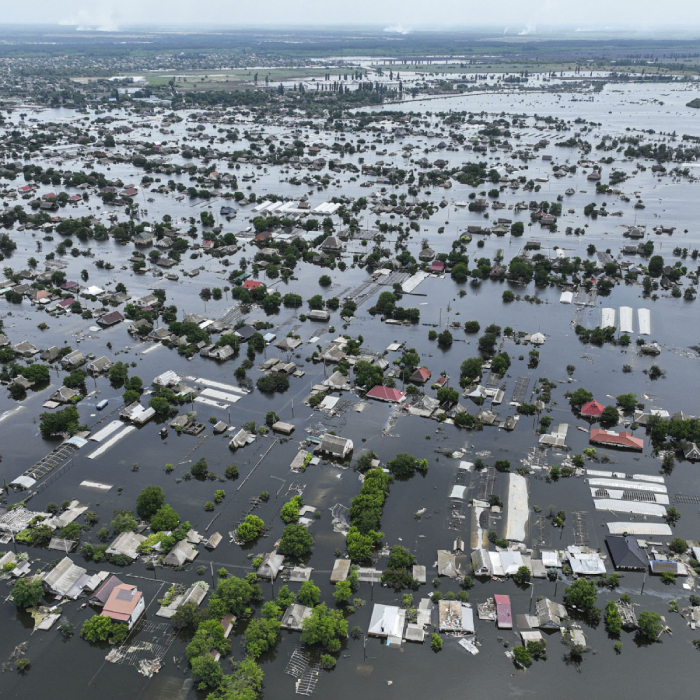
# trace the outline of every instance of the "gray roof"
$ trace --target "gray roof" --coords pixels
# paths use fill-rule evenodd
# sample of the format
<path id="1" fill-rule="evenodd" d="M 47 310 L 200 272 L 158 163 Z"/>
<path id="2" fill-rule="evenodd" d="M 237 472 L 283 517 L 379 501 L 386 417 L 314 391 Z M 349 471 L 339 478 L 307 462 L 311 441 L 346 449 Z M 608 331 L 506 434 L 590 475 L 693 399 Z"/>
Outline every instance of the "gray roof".
<path id="1" fill-rule="evenodd" d="M 263 578 L 273 581 L 275 580 L 284 561 L 284 556 L 273 550 L 272 552 L 264 555 L 263 561 L 257 571 L 257 576 Z"/>
<path id="2" fill-rule="evenodd" d="M 90 598 L 90 603 L 98 605 L 104 606 L 110 596 L 113 589 L 117 586 L 124 584 L 120 579 L 113 575 L 108 578 Z"/>
<path id="3" fill-rule="evenodd" d="M 137 550 L 138 545 L 146 539 L 145 536 L 132 532 L 127 531 L 119 534 L 106 551 L 110 555 L 124 555 L 136 560 L 138 555 Z"/>
<path id="4" fill-rule="evenodd" d="M 45 574 L 43 581 L 44 587 L 53 593 L 73 598 L 77 598 L 80 590 L 75 591 L 75 587 L 79 580 L 88 572 L 84 568 L 74 565 L 70 558 L 64 557 L 52 570 Z"/>
<path id="5" fill-rule="evenodd" d="M 343 457 L 354 448 L 351 440 L 343 437 L 331 435 L 327 433 L 323 437 L 321 444 L 321 451 L 330 453 L 337 456 Z"/>
<path id="6" fill-rule="evenodd" d="M 309 617 L 312 612 L 312 608 L 299 604 L 293 604 L 288 607 L 283 616 L 281 622 L 281 627 L 284 629 L 289 629 L 301 632 L 303 620 Z"/>

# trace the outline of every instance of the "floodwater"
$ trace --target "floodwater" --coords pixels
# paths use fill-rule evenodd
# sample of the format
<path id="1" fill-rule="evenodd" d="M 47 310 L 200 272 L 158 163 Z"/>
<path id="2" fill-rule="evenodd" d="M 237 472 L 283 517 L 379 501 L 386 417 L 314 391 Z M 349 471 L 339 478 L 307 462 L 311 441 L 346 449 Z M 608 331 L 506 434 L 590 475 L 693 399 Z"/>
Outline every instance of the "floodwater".
<path id="1" fill-rule="evenodd" d="M 295 329 L 304 342 L 292 357 L 307 373 L 273 398 L 255 391 L 230 407 L 230 423 L 238 428 L 251 419 L 261 424 L 270 409 L 297 427 L 290 441 L 277 443 L 244 483 L 274 438 L 269 435 L 232 455 L 224 437 L 158 436 L 159 425 L 152 422 L 92 461 L 93 442 L 75 454 L 73 465 L 29 502 L 30 509 L 76 497 L 101 516 L 98 528 L 108 523 L 114 510 L 134 508 L 136 495 L 148 484 L 162 484 L 168 502 L 201 533 L 221 532 L 225 540 L 212 554 L 205 549 L 187 570 L 103 567 L 143 589 L 151 622 L 169 583 L 196 581 L 198 565 L 206 566 L 205 581 L 221 566 L 240 576 L 250 568 L 249 554 L 269 551 L 284 528 L 278 510 L 296 488 L 322 515 L 310 528 L 316 542 L 308 564 L 326 602 L 333 604 L 329 575 L 337 548 L 344 550 L 344 537 L 332 531 L 330 508 L 339 502 L 347 506 L 361 487 L 356 473 L 324 462 L 300 475 L 288 470 L 306 430 L 331 430 L 354 441 L 356 456 L 373 449 L 384 463 L 403 451 L 429 460 L 429 475 L 393 484 L 381 519 L 386 545 L 406 545 L 428 569 L 428 581 L 414 597 L 430 595 L 437 549 L 450 549 L 456 534 L 469 542 L 470 518 L 460 530 L 450 529 L 448 496 L 460 462 L 439 452 L 463 449 L 468 460 L 488 450 L 487 463 L 506 458 L 517 467 L 537 443 L 533 418 L 522 417 L 512 434 L 490 427 L 474 434 L 409 415 L 390 423 L 392 407 L 370 402 L 358 413 L 354 393 L 341 396 L 340 415 L 330 418 L 303 405 L 311 385 L 323 381 L 324 367 L 306 361 L 318 344 L 323 346 L 344 329 L 337 312 L 328 324 L 302 323 L 294 311 L 283 309 L 272 319 L 278 338 Z M 652 339 L 665 345 L 659 358 L 640 358 L 631 347 L 586 347 L 576 338 L 571 324 L 577 307 L 559 304 L 559 289 L 520 288 L 493 281 L 464 285 L 465 297 L 451 279 L 430 278 L 403 299 L 406 306 L 420 305 L 421 323 L 410 328 L 385 326 L 367 313 L 373 298 L 360 307 L 345 333 L 364 336 L 363 347 L 381 351 L 395 340 L 416 348 L 434 377 L 445 370 L 456 387 L 461 361 L 477 354 L 476 337 L 454 329 L 455 344 L 445 352 L 427 339 L 429 325 L 471 320 L 547 335 L 537 369 L 527 368 L 528 347 L 504 342 L 513 362 L 506 379 L 506 397 L 498 411 L 503 418 L 516 410 L 508 405 L 518 377 L 530 377 L 528 397 L 541 377 L 562 382 L 552 392 L 552 423 L 569 422 L 568 444 L 576 455 L 589 445 L 563 394 L 583 386 L 604 403 L 621 393 L 633 392 L 649 407 L 700 415 L 698 358 L 678 352 L 698 343 L 698 306 L 661 292 L 658 301 L 641 298 L 641 286 L 620 286 L 575 318 L 587 328 L 599 325 L 602 306 L 651 308 Z M 565 663 L 558 633 L 548 637 L 548 658 L 519 673 L 502 652 L 520 642 L 515 632 L 497 631 L 491 622 L 476 621 L 480 654 L 472 657 L 446 636 L 443 651 L 435 655 L 427 644 L 386 647 L 377 640 L 347 640 L 334 672 L 322 672 L 316 691 L 319 697 L 452 696 L 472 693 L 486 697 L 563 694 L 571 698 L 693 693 L 694 633 L 666 604 L 672 597 L 686 604 L 689 590 L 647 578 L 642 596 L 643 575 L 627 573 L 621 587 L 639 607 L 663 613 L 674 632 L 657 645 L 640 646 L 624 632 L 622 654 L 616 655 L 602 624 L 596 629 L 583 625 L 590 650 L 580 665 Z M 576 175 L 544 183 L 540 192 L 507 194 L 507 202 L 554 199 L 570 186 L 577 191 L 563 203 L 578 213 L 561 217 L 556 234 L 529 228 L 521 239 L 488 237 L 482 249 L 470 243 L 470 258 L 493 257 L 500 248 L 508 262 L 530 237 L 584 258 L 590 243 L 616 257 L 624 242 L 621 224 L 645 224 L 658 253 L 674 264 L 673 247 L 700 248 L 696 209 L 697 183 L 658 178 L 648 169 L 622 185 L 625 192 L 639 191 L 646 209 L 608 197 L 608 208 L 624 216 L 587 220 L 580 214 L 587 203 L 601 200 L 580 169 Z M 14 646 L 25 641 L 32 668 L 22 677 L 12 669 L 2 675 L 3 698 L 176 698 L 188 674 L 183 639 L 172 641 L 159 674 L 147 680 L 133 666 L 105 663 L 106 651 L 74 637 L 65 642 L 57 631 L 32 633 L 31 621 L 8 603 L 0 606 L 0 661 L 8 662 Z M 614 85 L 595 95 L 491 95 L 407 102 L 390 108 L 416 112 L 458 110 L 525 113 L 594 120 L 603 125 L 587 138 L 596 144 L 601 134 L 622 134 L 628 128 L 700 135 L 695 114 L 681 107 L 698 93 L 695 86 Z M 146 384 L 166 369 L 233 385 L 236 361 L 185 360 L 174 351 L 131 339 L 125 325 L 90 333 L 92 323 L 75 316 L 48 318 L 25 302 L 19 307 L 3 305 L 0 312 L 12 343 L 27 339 L 41 348 L 66 342 L 86 353 L 137 363 L 133 370 Z M 132 248 L 90 241 L 95 256 L 116 263 L 112 273 L 100 272 L 86 259 L 66 258 L 70 280 L 88 268 L 91 284 L 123 281 L 134 298 L 160 286 L 182 313 L 205 313 L 199 289 L 224 285 L 229 271 L 214 258 L 184 259 L 177 283 L 120 270 Z M 21 410 L 3 393 L 0 399 L 0 475 L 9 481 L 54 448 L 37 432 L 41 405 L 63 377 L 52 370 L 52 386 L 27 397 Z M 595 512 L 588 485 L 575 477 L 548 484 L 541 476 L 529 476 L 529 504 L 584 513 L 590 546 L 605 549 L 606 521 L 629 519 Z M 437 252 L 446 252 L 467 223 L 481 223 L 482 217 L 452 205 L 466 200 L 471 188 L 456 184 L 444 194 L 450 205 L 433 216 L 408 243 L 416 257 L 423 237 Z M 333 273 L 333 288 L 322 290 L 316 281 L 325 271 L 300 262 L 293 281 L 266 280 L 270 287 L 303 295 L 343 296 L 362 283 L 368 273 L 356 267 Z M 285 631 L 274 653 L 262 658 L 265 699 L 294 697 L 294 679 L 283 672 L 299 636 Z M 90 426 L 115 419 L 121 393 L 103 378 L 87 384 L 99 393 L 79 403 L 80 418 Z M 273 528 L 249 551 L 229 543 L 228 534 L 263 489 L 273 496 L 254 512 Z M 189 201 L 144 194 L 142 204 L 151 219 L 195 216 L 209 206 L 218 220 L 219 201 L 191 206 Z M 510 594 L 515 614 L 528 612 L 531 594 L 510 581 L 478 583 L 469 594 L 474 605 L 497 593 Z M 349 616 L 349 625 L 367 629 L 373 602 L 398 603 L 401 595 L 362 583 L 356 596 L 367 602 Z M 660 465 L 647 446 L 637 455 L 604 450 L 619 471 L 657 475 Z M 308 190 L 285 183 L 276 168 L 266 173 L 245 165 L 236 174 L 254 173 L 253 191 L 297 196 Z M 666 480 L 669 494 L 700 495 L 700 477 L 694 465 L 680 462 Z M 218 475 L 235 462 L 242 476 L 232 483 L 178 479 L 201 456 Z M 4 263 L 19 271 L 36 251 L 37 234 L 14 232 L 19 249 Z M 310 197 L 313 206 L 335 195 L 364 196 L 371 192 L 342 175 L 338 183 Z M 699 522 L 696 504 L 679 504 L 678 536 L 697 539 Z M 543 534 L 548 548 L 574 544 L 570 517 L 562 531 L 548 525 Z M 536 580 L 534 595 L 561 598 L 566 583 Z M 77 631 L 92 612 L 71 601 L 63 610 Z M 500 301 L 506 289 L 537 296 L 543 304 Z M 114 165 L 108 173 L 129 182 L 141 180 L 132 166 Z M 220 318 L 233 303 L 224 299 L 206 304 L 207 317 Z M 217 488 L 225 488 L 226 500 L 210 514 L 202 509 Z M 54 561 L 58 553 L 20 547 L 38 564 Z M 540 151 L 575 163 L 579 152 L 554 146 Z M 520 142 L 533 143 L 557 131 L 537 131 L 531 121 Z M 195 405 L 203 422 L 211 416 L 228 421 L 228 411 Z M 527 163 L 530 178 L 551 172 L 551 166 L 539 160 Z M 232 659 L 242 659 L 241 625 L 232 636 Z M 113 485 L 102 494 L 79 486 L 84 479 Z M 476 159 L 473 154 L 441 152 L 451 164 Z M 677 227 L 672 237 L 650 233 L 659 222 Z M 401 163 L 401 157 L 366 152 L 365 164 L 381 159 Z M 223 230 L 237 232 L 248 226 L 245 212 Z M 667 373 L 653 382 L 643 372 L 656 363 Z M 493 490 L 505 500 L 508 481 L 499 473 Z M 529 211 L 492 213 L 528 223 Z M 70 112 L 44 111 L 40 119 L 75 118 Z M 585 236 L 566 236 L 565 227 L 585 225 Z M 469 497 L 478 494 L 479 474 L 470 475 Z M 403 139 L 376 147 L 399 154 Z M 334 135 L 322 132 L 304 139 L 332 143 Z M 206 268 L 192 281 L 182 276 L 182 269 Z M 438 590 L 458 592 L 456 583 L 442 578 Z M 357 241 L 349 242 L 346 256 L 367 250 Z M 75 212 L 96 213 L 96 196 Z M 550 450 L 546 463 L 560 464 L 565 454 Z M 423 136 L 417 140 L 428 149 L 442 139 Z M 502 532 L 506 522 L 492 517 L 489 527 Z M 566 364 L 576 365 L 572 384 L 567 383 Z M 106 397 L 110 406 L 99 414 L 94 405 Z M 248 319 L 266 319 L 263 311 L 254 309 Z M 44 319 L 51 328 L 43 334 L 35 326 Z M 250 260 L 255 252 L 248 246 L 240 253 Z M 612 596 L 601 590 L 599 608 Z M 166 463 L 177 465 L 171 476 L 164 473 Z M 187 121 L 172 128 L 183 136 Z M 633 366 L 632 374 L 622 374 L 623 363 Z M 281 356 L 271 345 L 265 357 Z M 94 529 L 82 539 L 95 542 Z M 359 166 L 358 155 L 345 157 Z M 273 587 L 262 585 L 267 598 Z"/>

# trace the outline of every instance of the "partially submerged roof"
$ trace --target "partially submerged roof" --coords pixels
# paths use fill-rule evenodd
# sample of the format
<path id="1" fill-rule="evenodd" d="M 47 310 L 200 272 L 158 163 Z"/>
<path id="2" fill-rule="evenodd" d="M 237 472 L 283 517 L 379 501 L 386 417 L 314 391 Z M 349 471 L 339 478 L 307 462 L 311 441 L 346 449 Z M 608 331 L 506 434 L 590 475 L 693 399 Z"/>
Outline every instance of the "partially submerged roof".
<path id="1" fill-rule="evenodd" d="M 605 541 L 611 556 L 613 564 L 616 569 L 646 571 L 649 565 L 649 561 L 646 552 L 640 547 L 636 538 L 628 536 L 608 536 Z"/>
<path id="2" fill-rule="evenodd" d="M 50 592 L 55 594 L 65 596 L 74 599 L 78 597 L 83 587 L 78 585 L 84 575 L 87 582 L 87 570 L 74 564 L 70 558 L 65 557 L 51 570 L 44 575 L 43 583 L 45 588 Z"/>
<path id="3" fill-rule="evenodd" d="M 334 564 L 330 579 L 331 583 L 335 583 L 346 580 L 350 572 L 351 562 L 349 559 L 337 559 Z"/>
<path id="4" fill-rule="evenodd" d="M 90 599 L 90 603 L 102 606 L 106 603 L 115 587 L 124 583 L 117 577 L 113 575 L 104 581 L 104 582 L 93 594 Z"/>
<path id="5" fill-rule="evenodd" d="M 272 552 L 264 555 L 263 561 L 257 570 L 257 576 L 274 582 L 284 561 L 284 556 L 273 550 Z"/>
<path id="6" fill-rule="evenodd" d="M 368 631 L 368 635 L 382 637 L 397 637 L 402 638 L 405 624 L 406 610 L 397 606 L 393 606 L 380 604 L 375 604 L 373 610 Z"/>
<path id="7" fill-rule="evenodd" d="M 103 608 L 102 615 L 109 617 L 114 620 L 129 621 L 142 598 L 142 594 L 135 586 L 127 584 L 121 583 L 114 587 L 110 595 Z"/>
<path id="8" fill-rule="evenodd" d="M 293 604 L 288 607 L 283 616 L 281 622 L 281 628 L 297 631 L 302 631 L 303 627 L 303 620 L 309 617 L 312 612 L 312 608 L 299 604 Z"/>

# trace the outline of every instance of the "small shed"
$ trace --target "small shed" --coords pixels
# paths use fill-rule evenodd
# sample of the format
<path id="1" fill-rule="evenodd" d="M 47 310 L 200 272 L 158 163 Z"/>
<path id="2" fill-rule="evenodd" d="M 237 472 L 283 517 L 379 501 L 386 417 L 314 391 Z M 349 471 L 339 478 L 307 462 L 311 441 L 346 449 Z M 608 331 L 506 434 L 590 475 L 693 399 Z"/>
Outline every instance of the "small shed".
<path id="1" fill-rule="evenodd" d="M 350 559 L 337 559 L 334 564 L 330 579 L 331 583 L 336 583 L 347 579 L 350 571 L 351 563 Z"/>
<path id="2" fill-rule="evenodd" d="M 215 532 L 209 538 L 204 544 L 205 548 L 210 550 L 214 550 L 220 543 L 222 539 L 221 533 Z"/>
<path id="3" fill-rule="evenodd" d="M 418 583 L 425 584 L 427 581 L 427 576 L 426 567 L 423 565 L 413 565 L 412 572 L 412 576 L 414 580 L 418 581 Z"/>
<path id="4" fill-rule="evenodd" d="M 281 421 L 276 421 L 272 426 L 272 430 L 286 435 L 290 435 L 295 429 L 295 425 Z"/>

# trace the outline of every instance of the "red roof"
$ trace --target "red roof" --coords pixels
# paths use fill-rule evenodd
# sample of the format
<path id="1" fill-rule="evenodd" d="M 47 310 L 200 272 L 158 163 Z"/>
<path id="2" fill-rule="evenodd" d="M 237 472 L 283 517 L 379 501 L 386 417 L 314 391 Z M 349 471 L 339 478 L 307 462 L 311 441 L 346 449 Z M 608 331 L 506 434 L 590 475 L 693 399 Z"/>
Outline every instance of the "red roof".
<path id="1" fill-rule="evenodd" d="M 602 416 L 604 410 L 604 406 L 595 400 L 585 403 L 581 408 L 581 415 L 585 416 L 598 417 Z"/>
<path id="2" fill-rule="evenodd" d="M 415 370 L 413 374 L 411 375 L 411 379 L 415 381 L 415 380 L 419 379 L 425 382 L 429 380 L 431 376 L 431 372 L 426 367 L 422 367 Z"/>
<path id="3" fill-rule="evenodd" d="M 376 385 L 367 393 L 367 397 L 383 401 L 396 402 L 402 401 L 406 396 L 405 392 L 392 388 L 381 385 Z"/>
<path id="4" fill-rule="evenodd" d="M 608 444 L 621 447 L 638 450 L 642 450 L 644 446 L 644 442 L 642 438 L 633 437 L 631 433 L 627 432 L 616 433 L 602 429 L 592 429 L 590 436 L 590 443 Z"/>
<path id="5" fill-rule="evenodd" d="M 444 262 L 438 261 L 433 261 L 430 266 L 430 270 L 435 271 L 442 272 L 444 269 Z"/>
<path id="6" fill-rule="evenodd" d="M 512 628 L 512 615 L 510 599 L 508 595 L 496 594 L 494 596 L 497 612 L 497 620 L 499 628 Z"/>
<path id="7" fill-rule="evenodd" d="M 254 280 L 247 280 L 243 283 L 242 287 L 243 289 L 250 290 L 256 289 L 262 285 L 262 282 Z"/>
<path id="8" fill-rule="evenodd" d="M 114 587 L 103 609 L 102 615 L 115 620 L 128 621 L 133 613 L 142 597 L 142 593 L 137 590 L 135 586 L 123 583 Z"/>

